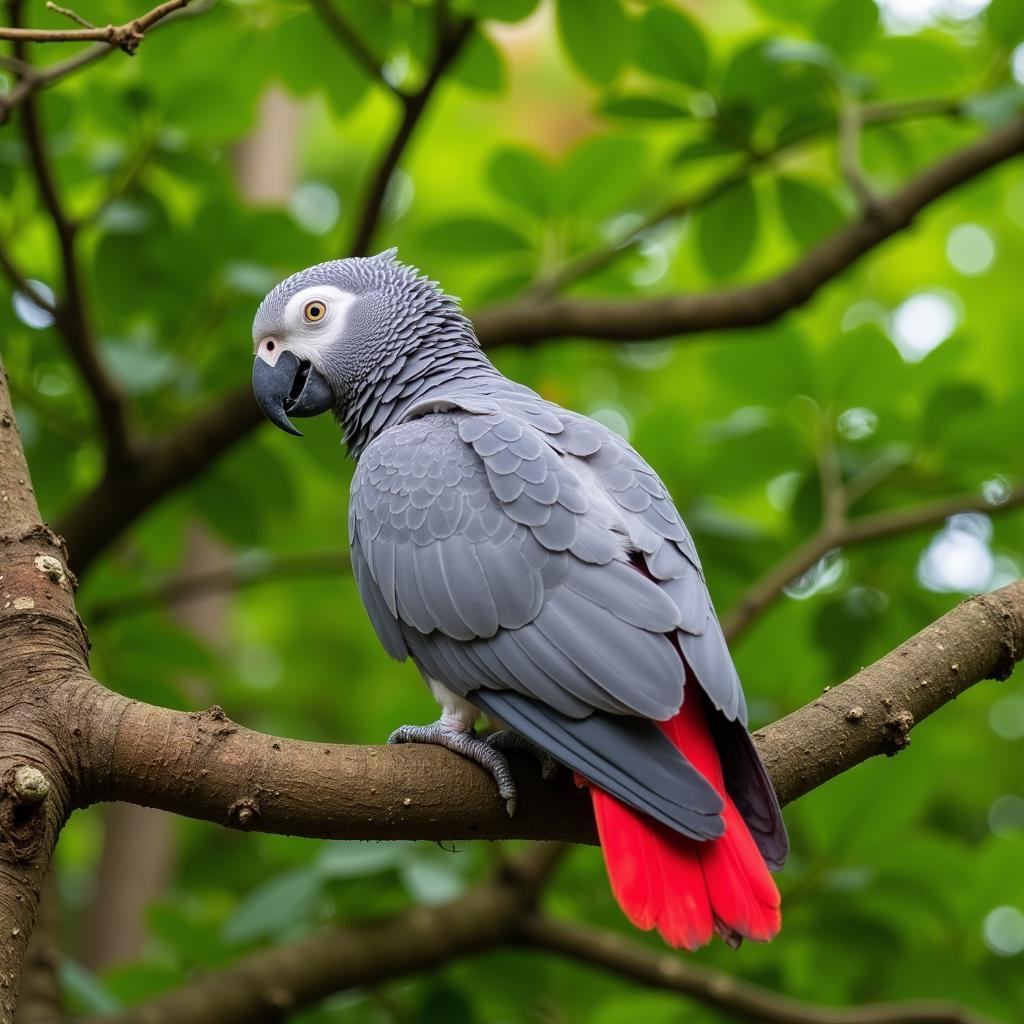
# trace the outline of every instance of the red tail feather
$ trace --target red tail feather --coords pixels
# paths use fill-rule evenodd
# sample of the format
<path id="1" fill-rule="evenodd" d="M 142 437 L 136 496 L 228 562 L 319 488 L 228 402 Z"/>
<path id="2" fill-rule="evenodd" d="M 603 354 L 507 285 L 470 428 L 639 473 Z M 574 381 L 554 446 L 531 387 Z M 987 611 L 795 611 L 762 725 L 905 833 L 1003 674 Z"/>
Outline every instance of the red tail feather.
<path id="1" fill-rule="evenodd" d="M 725 790 L 721 766 L 697 688 L 691 685 L 680 713 L 660 726 L 673 743 L 723 797 L 725 832 L 720 839 L 702 841 L 690 840 L 595 787 L 590 787 L 600 839 L 613 892 L 628 918 L 640 929 L 656 928 L 669 944 L 693 950 L 708 941 L 715 930 L 732 944 L 743 937 L 766 942 L 778 932 L 781 921 L 779 893 L 744 821 Z"/>

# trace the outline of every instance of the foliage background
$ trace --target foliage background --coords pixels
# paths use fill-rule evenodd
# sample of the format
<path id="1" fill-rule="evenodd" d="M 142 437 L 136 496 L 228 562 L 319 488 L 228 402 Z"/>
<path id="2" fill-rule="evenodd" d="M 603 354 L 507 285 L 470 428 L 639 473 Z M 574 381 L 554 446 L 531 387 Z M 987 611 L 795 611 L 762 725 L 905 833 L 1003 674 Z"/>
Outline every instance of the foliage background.
<path id="1" fill-rule="evenodd" d="M 849 0 L 653 3 L 466 0 L 452 6 L 485 19 L 442 87 L 389 191 L 377 239 L 460 295 L 470 311 L 507 299 L 680 196 L 697 195 L 742 162 L 817 124 L 813 138 L 762 160 L 736 188 L 666 224 L 572 290 L 594 296 L 695 292 L 772 275 L 857 211 L 829 124 L 838 105 L 926 99 L 955 102 L 958 112 L 865 128 L 861 150 L 866 177 L 880 193 L 1021 109 L 1024 16 L 1015 0 L 885 3 Z M 846 478 L 879 477 L 853 514 L 969 491 L 998 499 L 1023 476 L 1020 267 L 1024 264 L 1024 179 L 1010 163 L 936 204 L 915 225 L 854 266 L 804 309 L 769 327 L 672 342 L 620 345 L 572 340 L 494 353 L 500 367 L 552 399 L 596 416 L 626 434 L 663 476 L 695 535 L 719 610 L 818 526 L 821 452 L 836 452 Z M 115 56 L 42 96 L 41 111 L 69 208 L 78 215 L 103 207 L 83 236 L 85 271 L 104 362 L 134 400 L 139 423 L 158 435 L 246 378 L 251 317 L 262 294 L 283 275 L 345 251 L 375 157 L 398 113 L 393 96 L 374 84 L 304 3 L 222 0 L 200 15 L 154 32 L 133 61 Z M 1024 1007 L 1024 693 L 1016 681 L 978 687 L 915 733 L 913 748 L 895 762 L 869 762 L 786 810 L 795 853 L 781 875 L 785 930 L 771 946 L 705 949 L 697 958 L 794 996 L 843 1005 L 902 997 L 953 997 L 1009 1021 Z M 204 606 L 209 629 L 197 633 L 176 608 L 109 605 L 204 559 L 235 561 L 257 574 L 275 556 L 343 551 L 349 471 L 333 423 L 310 421 L 302 443 L 263 427 L 198 482 L 161 504 L 89 572 L 78 601 L 93 637 L 95 674 L 121 693 L 183 709 L 216 702 L 249 726 L 303 738 L 373 744 L 400 723 L 431 720 L 433 703 L 410 668 L 393 665 L 378 647 L 345 572 L 268 579 Z M 147 899 L 144 940 L 124 961 L 92 966 L 89 937 L 124 924 L 103 918 L 99 868 L 112 818 L 97 808 L 74 816 L 58 847 L 68 990 L 82 1010 L 111 1009 L 324 921 L 364 919 L 404 905 L 447 899 L 488 868 L 489 848 L 331 844 L 229 832 L 182 820 L 161 841 L 168 867 Z M 935 530 L 836 553 L 809 573 L 734 646 L 756 724 L 774 719 L 883 653 L 959 600 L 1021 575 L 1022 516 L 972 514 Z M 718 1014 L 592 971 L 524 952 L 496 952 L 424 976 L 338 997 L 294 1021 L 701 1021 Z M 0 336 L 41 507 L 52 522 L 95 482 L 103 464 L 88 401 L 52 327 L 1 282 Z M 0 232 L 35 281 L 54 284 L 59 265 L 16 132 L 0 127 Z M 415 81 L 429 55 L 433 12 L 428 3 L 339 3 L 396 81 Z M 294 180 L 287 196 L 264 203 L 242 196 L 240 146 L 266 127 L 266 90 L 287 93 Z M 595 850 L 575 850 L 547 897 L 552 911 L 624 930 Z M 120 0 L 88 0 L 75 8 L 99 25 L 138 13 Z M 59 26 L 58 16 L 30 4 L 32 23 Z"/>

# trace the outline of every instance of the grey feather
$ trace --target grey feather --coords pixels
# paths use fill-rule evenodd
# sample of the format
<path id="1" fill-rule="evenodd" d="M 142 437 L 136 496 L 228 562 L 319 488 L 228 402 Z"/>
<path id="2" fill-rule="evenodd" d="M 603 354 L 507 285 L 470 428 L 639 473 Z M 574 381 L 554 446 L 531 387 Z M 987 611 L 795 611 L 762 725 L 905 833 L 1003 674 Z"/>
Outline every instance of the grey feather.
<path id="1" fill-rule="evenodd" d="M 336 261 L 296 274 L 268 295 L 257 314 L 253 335 L 283 337 L 282 312 L 298 289 L 329 284 L 355 297 L 339 342 L 316 347 L 314 366 L 333 389 L 346 444 L 358 463 L 351 490 L 349 523 L 354 575 L 370 618 L 387 651 L 399 660 L 410 654 L 424 672 L 493 714 L 591 781 L 681 833 L 704 838 L 722 834 L 721 801 L 651 721 L 669 719 L 681 705 L 686 664 L 718 713 L 711 716 L 728 786 L 767 859 L 776 864 L 785 854 L 785 837 L 773 792 L 745 730 L 746 710 L 740 684 L 711 603 L 692 539 L 658 476 L 627 443 L 602 425 L 559 407 L 502 376 L 487 359 L 456 302 L 423 276 L 385 256 Z"/>

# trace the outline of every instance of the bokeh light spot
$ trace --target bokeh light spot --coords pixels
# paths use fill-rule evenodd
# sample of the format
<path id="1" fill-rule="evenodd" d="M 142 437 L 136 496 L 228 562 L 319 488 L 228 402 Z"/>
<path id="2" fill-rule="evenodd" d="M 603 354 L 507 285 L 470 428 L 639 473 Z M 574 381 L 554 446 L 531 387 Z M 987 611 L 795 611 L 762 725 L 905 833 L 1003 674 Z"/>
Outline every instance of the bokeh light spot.
<path id="1" fill-rule="evenodd" d="M 976 276 L 984 273 L 992 266 L 996 254 L 995 243 L 990 233 L 980 225 L 968 223 L 959 225 L 951 230 L 947 239 L 946 254 L 951 265 L 960 273 L 966 276 Z"/>
<path id="2" fill-rule="evenodd" d="M 982 929 L 984 940 L 992 952 L 999 956 L 1014 956 L 1024 951 L 1024 914 L 1017 907 L 1001 906 L 992 910 L 985 918 Z"/>
<path id="3" fill-rule="evenodd" d="M 946 295 L 936 292 L 921 292 L 910 297 L 895 310 L 889 320 L 889 333 L 901 356 L 908 362 L 917 362 L 949 338 L 957 326 L 959 319 L 958 310 Z"/>

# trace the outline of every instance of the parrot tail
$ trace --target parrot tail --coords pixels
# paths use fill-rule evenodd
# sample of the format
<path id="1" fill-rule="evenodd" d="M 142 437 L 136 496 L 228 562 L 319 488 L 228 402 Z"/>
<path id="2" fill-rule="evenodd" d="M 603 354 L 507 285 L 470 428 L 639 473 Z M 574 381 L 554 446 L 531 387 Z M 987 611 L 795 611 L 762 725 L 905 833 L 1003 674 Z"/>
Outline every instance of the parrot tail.
<path id="1" fill-rule="evenodd" d="M 669 945 L 693 950 L 709 941 L 714 930 L 735 948 L 744 937 L 757 941 L 771 940 L 781 925 L 780 895 L 743 818 L 725 788 L 720 759 L 706 719 L 703 697 L 693 686 L 677 716 L 659 726 L 688 761 L 711 783 L 723 799 L 725 832 L 721 838 L 700 841 L 681 835 L 590 784 L 598 832 L 612 889 L 627 918 L 641 930 L 656 928 Z"/>

